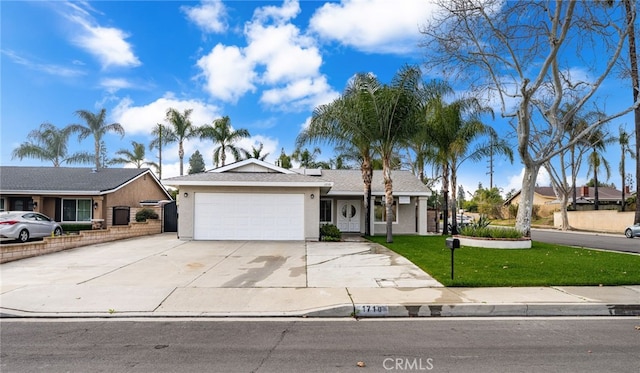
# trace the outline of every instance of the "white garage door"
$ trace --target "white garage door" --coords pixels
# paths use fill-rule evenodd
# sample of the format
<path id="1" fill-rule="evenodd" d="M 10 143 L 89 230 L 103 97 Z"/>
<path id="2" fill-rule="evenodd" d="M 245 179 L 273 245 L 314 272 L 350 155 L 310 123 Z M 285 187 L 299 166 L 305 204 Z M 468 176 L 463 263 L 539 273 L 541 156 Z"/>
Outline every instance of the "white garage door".
<path id="1" fill-rule="evenodd" d="M 227 193 L 195 193 L 194 239 L 199 240 L 304 240 L 304 194 L 261 194 Z"/>

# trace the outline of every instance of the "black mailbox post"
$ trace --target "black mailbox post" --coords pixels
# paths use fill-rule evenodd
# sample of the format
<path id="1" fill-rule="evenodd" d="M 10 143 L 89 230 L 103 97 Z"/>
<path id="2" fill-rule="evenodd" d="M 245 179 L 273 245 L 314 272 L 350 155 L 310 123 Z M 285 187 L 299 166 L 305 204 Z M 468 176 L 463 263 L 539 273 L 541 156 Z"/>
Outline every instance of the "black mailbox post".
<path id="1" fill-rule="evenodd" d="M 459 239 L 455 238 L 446 238 L 446 245 L 451 251 L 451 278 L 453 281 L 454 277 L 454 250 L 458 248 L 460 248 L 460 243 Z"/>

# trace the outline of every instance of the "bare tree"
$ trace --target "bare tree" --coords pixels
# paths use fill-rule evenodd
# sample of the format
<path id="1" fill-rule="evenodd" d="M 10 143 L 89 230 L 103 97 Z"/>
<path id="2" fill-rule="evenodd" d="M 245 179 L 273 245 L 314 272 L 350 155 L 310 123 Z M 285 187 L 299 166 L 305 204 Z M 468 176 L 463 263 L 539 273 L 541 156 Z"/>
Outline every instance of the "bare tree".
<path id="1" fill-rule="evenodd" d="M 524 167 L 521 196 L 515 227 L 530 237 L 534 189 L 538 172 L 543 165 L 563 150 L 606 122 L 630 112 L 639 102 L 623 110 L 592 122 L 570 142 L 560 145 L 569 120 L 577 111 L 586 106 L 596 105 L 598 91 L 615 66 L 625 45 L 630 30 L 622 3 L 615 3 L 610 7 L 591 1 L 556 1 L 439 0 L 439 9 L 421 31 L 427 37 L 423 45 L 429 49 L 429 66 L 470 83 L 471 89 L 485 91 L 488 99 L 497 100 L 503 117 L 509 119 L 516 132 L 518 141 L 517 150 Z M 568 113 L 560 113 L 568 93 L 574 106 Z M 575 73 L 576 64 L 590 72 L 584 75 Z M 532 138 L 545 145 L 535 150 L 531 146 Z"/>

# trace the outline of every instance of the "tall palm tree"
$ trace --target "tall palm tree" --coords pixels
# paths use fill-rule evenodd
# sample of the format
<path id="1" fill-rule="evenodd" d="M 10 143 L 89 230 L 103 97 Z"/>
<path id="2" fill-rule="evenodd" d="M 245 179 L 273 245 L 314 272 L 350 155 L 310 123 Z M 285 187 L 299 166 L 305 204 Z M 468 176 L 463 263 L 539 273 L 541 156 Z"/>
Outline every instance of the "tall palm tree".
<path id="1" fill-rule="evenodd" d="M 162 124 L 158 123 L 156 127 L 155 126 L 151 134 L 155 137 L 149 144 L 149 150 L 158 149 L 158 158 L 159 160 L 157 168 L 158 174 L 158 178 L 162 180 L 162 150 L 163 146 L 175 141 L 176 140 L 172 140 L 172 134 L 167 127 L 163 126 Z"/>
<path id="2" fill-rule="evenodd" d="M 240 139 L 250 137 L 249 130 L 243 129 L 233 130 L 228 115 L 213 121 L 213 126 L 207 125 L 201 127 L 199 132 L 201 139 L 212 139 L 214 143 L 219 145 L 214 148 L 213 157 L 213 162 L 216 168 L 225 165 L 227 149 L 228 149 L 237 161 L 240 157 L 240 153 L 239 149 L 235 147 L 235 143 Z"/>
<path id="3" fill-rule="evenodd" d="M 100 160 L 101 150 L 101 142 L 105 134 L 109 132 L 115 132 L 124 138 L 125 131 L 121 124 L 117 123 L 106 124 L 106 109 L 102 108 L 99 112 L 95 113 L 85 110 L 77 110 L 75 114 L 85 121 L 86 125 L 76 124 L 69 125 L 71 126 L 73 132 L 79 132 L 79 139 L 82 140 L 92 135 L 94 139 L 94 152 L 95 166 L 96 170 L 100 168 L 101 164 Z"/>
<path id="4" fill-rule="evenodd" d="M 185 109 L 182 113 L 172 107 L 166 110 L 166 120 L 169 124 L 169 128 L 164 128 L 164 132 L 166 143 L 171 143 L 178 142 L 178 153 L 180 161 L 180 176 L 183 176 L 184 146 L 184 141 L 197 136 L 199 132 L 197 128 L 194 127 L 189 117 L 192 113 L 194 109 Z M 163 131 L 161 127 L 160 131 Z"/>
<path id="5" fill-rule="evenodd" d="M 625 194 L 626 190 L 625 159 L 627 155 L 633 158 L 637 157 L 635 153 L 630 146 L 630 142 L 631 136 L 622 125 L 619 128 L 619 135 L 617 139 L 621 148 L 621 159 L 619 165 L 619 171 L 622 179 L 621 208 L 622 211 L 625 211 Z"/>
<path id="6" fill-rule="evenodd" d="M 262 153 L 262 152 L 264 146 L 262 142 L 260 142 L 258 148 L 252 145 L 252 150 L 248 151 L 244 149 L 239 149 L 243 156 L 243 159 L 250 159 L 254 158 L 263 161 L 269 156 L 269 153 L 263 154 Z"/>
<path id="7" fill-rule="evenodd" d="M 139 169 L 146 165 L 155 167 L 157 170 L 158 165 L 154 162 L 145 161 L 145 148 L 144 144 L 135 141 L 131 141 L 132 146 L 132 150 L 122 149 L 118 150 L 115 154 L 121 157 L 119 157 L 111 160 L 111 163 L 116 164 L 128 164 L 130 163 L 134 165 Z"/>
<path id="8" fill-rule="evenodd" d="M 595 130 L 586 138 L 591 147 L 591 151 L 588 157 L 588 163 L 589 167 L 588 174 L 593 173 L 594 187 L 594 210 L 599 210 L 599 184 L 598 175 L 602 168 L 604 169 L 607 180 L 610 178 L 610 166 L 604 154 L 607 145 L 616 141 L 600 130 Z"/>
<path id="9" fill-rule="evenodd" d="M 292 159 L 300 163 L 300 166 L 306 168 L 314 168 L 318 167 L 318 162 L 316 162 L 317 155 L 321 154 L 321 151 L 319 147 L 315 147 L 311 152 L 308 148 L 303 148 L 297 147 L 292 154 Z"/>
<path id="10" fill-rule="evenodd" d="M 393 190 L 391 173 L 392 167 L 392 160 L 396 157 L 398 148 L 406 143 L 417 131 L 417 122 L 422 101 L 423 87 L 421 70 L 415 66 L 404 66 L 394 76 L 390 84 L 382 86 L 373 84 L 367 87 L 365 92 L 374 108 L 373 125 L 375 138 L 373 138 L 372 148 L 383 160 L 383 175 L 385 194 L 386 220 L 386 241 L 389 243 L 393 242 L 392 224 L 394 220 L 393 201 Z"/>
<path id="11" fill-rule="evenodd" d="M 309 126 L 299 134 L 296 141 L 299 150 L 306 143 L 326 141 L 335 145 L 336 149 L 343 149 L 342 153 L 350 154 L 350 158 L 359 162 L 362 175 L 364 192 L 365 226 L 365 236 L 371 236 L 371 186 L 373 174 L 372 161 L 373 155 L 372 144 L 374 136 L 373 129 L 373 107 L 370 105 L 371 101 L 365 93 L 368 86 L 380 84 L 372 74 L 358 73 L 351 79 L 341 96 L 330 103 L 315 108 Z"/>
<path id="12" fill-rule="evenodd" d="M 62 162 L 68 163 L 91 163 L 93 160 L 93 156 L 85 152 L 79 152 L 69 155 L 68 152 L 68 139 L 73 131 L 69 126 L 60 129 L 49 123 L 42 123 L 38 129 L 30 131 L 27 137 L 31 140 L 20 145 L 12 151 L 12 159 L 17 158 L 21 160 L 24 158 L 33 158 L 45 161 L 51 161 L 54 167 L 60 167 Z"/>

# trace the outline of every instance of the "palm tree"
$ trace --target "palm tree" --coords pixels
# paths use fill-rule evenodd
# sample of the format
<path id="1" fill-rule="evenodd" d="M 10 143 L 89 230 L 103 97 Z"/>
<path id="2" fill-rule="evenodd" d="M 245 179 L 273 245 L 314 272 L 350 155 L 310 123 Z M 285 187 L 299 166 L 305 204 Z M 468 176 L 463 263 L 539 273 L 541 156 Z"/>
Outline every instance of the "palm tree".
<path id="1" fill-rule="evenodd" d="M 62 162 L 68 163 L 91 163 L 93 160 L 93 156 L 85 152 L 80 152 L 68 155 L 68 139 L 73 131 L 69 126 L 59 129 L 52 124 L 43 122 L 37 130 L 32 130 L 28 135 L 31 141 L 23 143 L 12 151 L 12 159 L 17 158 L 21 160 L 24 158 L 33 158 L 45 161 L 51 161 L 54 167 L 60 167 Z"/>
<path id="2" fill-rule="evenodd" d="M 183 113 L 181 113 L 177 110 L 173 108 L 169 108 L 166 112 L 166 121 L 170 124 L 169 128 L 164 128 L 164 138 L 166 139 L 166 143 L 171 143 L 178 142 L 178 153 L 180 161 L 180 176 L 183 176 L 184 146 L 184 141 L 197 136 L 199 132 L 197 128 L 193 126 L 189 117 L 194 109 L 185 109 Z M 162 127 L 158 130 L 162 132 Z"/>
<path id="3" fill-rule="evenodd" d="M 145 161 L 145 148 L 144 144 L 135 141 L 131 141 L 132 146 L 132 150 L 122 149 L 118 150 L 115 154 L 121 156 L 118 158 L 112 159 L 110 163 L 117 164 L 127 164 L 131 163 L 135 165 L 139 169 L 146 165 L 155 167 L 157 170 L 158 166 L 155 162 Z"/>
<path id="4" fill-rule="evenodd" d="M 393 242 L 392 226 L 394 218 L 393 205 L 393 191 L 391 174 L 392 166 L 392 161 L 397 155 L 397 148 L 407 142 L 417 131 L 417 120 L 422 101 L 423 88 L 421 70 L 416 66 L 404 66 L 394 76 L 390 85 L 381 86 L 374 83 L 367 87 L 365 92 L 374 108 L 373 125 L 375 138 L 373 138 L 372 149 L 382 158 L 383 166 L 383 175 L 385 194 L 386 220 L 386 242 Z"/>
<path id="5" fill-rule="evenodd" d="M 86 125 L 76 124 L 69 125 L 71 126 L 73 132 L 79 132 L 79 140 L 83 140 L 89 136 L 93 136 L 94 140 L 94 147 L 95 167 L 97 171 L 101 165 L 100 159 L 101 147 L 101 142 L 104 135 L 109 132 L 114 132 L 124 137 L 125 131 L 121 124 L 117 123 L 105 124 L 106 114 L 106 109 L 102 108 L 97 114 L 86 110 L 77 110 L 75 114 L 85 121 Z"/>
<path id="6" fill-rule="evenodd" d="M 607 145 L 617 140 L 615 140 L 600 130 L 595 130 L 586 139 L 589 143 L 591 147 L 591 152 L 588 157 L 588 163 L 589 167 L 588 174 L 593 173 L 594 187 L 594 210 L 599 210 L 599 194 L 598 187 L 599 189 L 598 173 L 603 167 L 608 181 L 610 177 L 610 166 L 604 154 Z"/>
<path id="7" fill-rule="evenodd" d="M 219 145 L 214 148 L 213 157 L 213 162 L 216 168 L 225 165 L 227 149 L 228 149 L 237 161 L 240 157 L 239 149 L 235 147 L 234 143 L 241 139 L 250 137 L 248 130 L 244 129 L 233 130 L 230 123 L 230 119 L 227 115 L 213 121 L 213 126 L 209 125 L 202 126 L 199 132 L 201 139 L 212 139 L 214 143 Z"/>
<path id="8" fill-rule="evenodd" d="M 622 125 L 619 128 L 619 135 L 617 139 L 621 147 L 621 159 L 619 165 L 619 170 L 621 177 L 622 181 L 621 210 L 625 212 L 625 191 L 626 187 L 625 168 L 625 159 L 627 155 L 631 156 L 633 158 L 637 157 L 635 153 L 630 146 L 630 142 L 631 136 Z"/>
<path id="9" fill-rule="evenodd" d="M 166 145 L 176 140 L 172 140 L 172 134 L 167 127 L 163 126 L 162 124 L 158 123 L 156 127 L 153 128 L 152 134 L 154 138 L 149 145 L 149 150 L 158 149 L 158 158 L 159 160 L 157 168 L 158 174 L 158 178 L 162 180 L 162 149 L 163 145 Z"/>
<path id="10" fill-rule="evenodd" d="M 371 74 L 358 73 L 350 81 L 342 95 L 331 103 L 319 106 L 314 109 L 310 125 L 298 135 L 296 142 L 299 150 L 306 143 L 326 141 L 335 145 L 336 149 L 341 149 L 341 154 L 348 154 L 350 159 L 359 161 L 364 187 L 365 236 L 371 236 L 371 186 L 373 174 L 372 162 L 373 152 L 371 145 L 374 137 L 371 117 L 373 109 L 368 98 L 365 94 L 367 86 L 377 84 L 377 79 Z"/>
<path id="11" fill-rule="evenodd" d="M 320 148 L 316 147 L 311 151 L 306 148 L 303 149 L 299 147 L 292 153 L 292 159 L 300 163 L 300 166 L 306 168 L 318 168 L 318 162 L 316 162 L 316 158 L 321 152 Z"/>
<path id="12" fill-rule="evenodd" d="M 240 149 L 240 153 L 241 151 L 244 159 L 250 159 L 254 158 L 263 161 L 269 156 L 269 153 L 263 154 L 262 153 L 263 147 L 264 147 L 263 143 L 259 143 L 259 147 L 257 149 L 256 147 L 252 145 L 252 150 L 248 151 L 244 149 Z"/>

